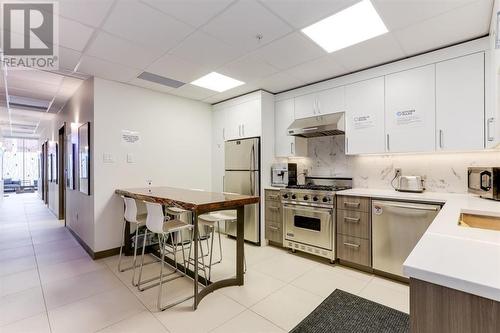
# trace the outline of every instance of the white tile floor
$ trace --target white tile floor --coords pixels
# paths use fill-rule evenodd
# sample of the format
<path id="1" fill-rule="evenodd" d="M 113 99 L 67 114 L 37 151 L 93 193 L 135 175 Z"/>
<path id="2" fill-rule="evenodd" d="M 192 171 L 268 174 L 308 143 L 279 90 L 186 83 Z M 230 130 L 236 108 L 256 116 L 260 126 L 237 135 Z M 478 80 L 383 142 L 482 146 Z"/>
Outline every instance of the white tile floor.
<path id="1" fill-rule="evenodd" d="M 117 256 L 97 261 L 90 259 L 68 231 L 47 209 L 35 194 L 11 195 L 0 202 L 0 332 L 209 332 L 282 332 L 290 330 L 337 288 L 406 312 L 409 308 L 409 291 L 407 286 L 364 273 L 309 258 L 272 247 L 257 247 L 246 245 L 245 252 L 248 268 L 245 278 L 245 286 L 221 289 L 206 297 L 194 313 L 191 308 L 192 302 L 188 301 L 163 312 L 156 312 L 156 289 L 139 292 L 130 285 L 132 272 L 118 273 L 116 268 Z M 212 275 L 213 280 L 234 275 L 234 241 L 223 237 L 224 257 L 222 263 L 215 266 Z M 164 291 L 167 302 L 192 294 L 192 281 L 187 278 L 180 278 L 168 284 Z M 145 277 L 156 275 L 159 267 L 156 263 L 145 267 Z"/>

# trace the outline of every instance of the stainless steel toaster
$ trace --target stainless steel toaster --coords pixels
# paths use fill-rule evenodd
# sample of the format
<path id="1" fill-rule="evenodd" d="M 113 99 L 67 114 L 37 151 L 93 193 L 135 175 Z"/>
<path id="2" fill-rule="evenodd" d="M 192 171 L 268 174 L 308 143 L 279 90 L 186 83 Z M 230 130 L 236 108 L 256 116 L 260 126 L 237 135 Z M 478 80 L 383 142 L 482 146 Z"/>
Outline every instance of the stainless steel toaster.
<path id="1" fill-rule="evenodd" d="M 400 176 L 398 181 L 398 185 L 396 189 L 397 191 L 406 192 L 413 192 L 420 193 L 424 191 L 425 190 L 422 177 L 420 176 Z"/>

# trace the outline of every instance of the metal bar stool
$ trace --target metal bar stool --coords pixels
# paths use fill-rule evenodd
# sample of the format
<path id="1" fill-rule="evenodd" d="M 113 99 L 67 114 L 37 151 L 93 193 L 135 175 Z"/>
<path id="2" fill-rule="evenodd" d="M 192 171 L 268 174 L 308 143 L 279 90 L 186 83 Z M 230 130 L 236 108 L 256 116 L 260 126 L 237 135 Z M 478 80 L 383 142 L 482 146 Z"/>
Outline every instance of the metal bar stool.
<path id="1" fill-rule="evenodd" d="M 146 214 L 138 215 L 137 205 L 135 199 L 129 198 L 124 196 L 120 196 L 123 198 L 125 206 L 124 219 L 122 229 L 122 242 L 120 248 L 119 258 L 118 263 L 118 272 L 124 272 L 133 269 L 132 282 L 133 285 L 136 286 L 135 277 L 135 273 L 137 265 L 137 253 L 139 233 L 139 227 L 145 223 L 146 219 Z M 125 229 L 126 223 L 130 223 L 130 224 L 135 226 L 134 249 L 134 253 L 133 262 L 131 266 L 126 268 L 122 268 L 121 265 L 123 253 L 123 248 L 125 241 Z M 144 253 L 145 242 L 146 236 L 144 233 L 143 252 Z M 145 264 L 149 264 L 153 262 L 149 262 Z"/>
<path id="2" fill-rule="evenodd" d="M 223 253 L 222 249 L 221 234 L 220 222 L 224 222 L 231 223 L 236 222 L 236 219 L 232 216 L 222 213 L 207 213 L 199 216 L 199 221 L 200 225 L 206 226 L 210 230 L 211 240 L 210 246 L 207 238 L 207 246 L 209 250 L 208 278 L 210 281 L 211 275 L 212 266 L 222 262 Z M 218 231 L 219 255 L 219 259 L 214 262 L 213 259 L 215 231 L 216 224 Z M 244 257 L 244 270 L 246 273 L 246 260 Z"/>
<path id="3" fill-rule="evenodd" d="M 143 263 L 143 258 L 142 258 L 140 268 L 138 286 L 141 291 L 151 288 L 155 286 L 159 286 L 158 294 L 157 307 L 159 311 L 162 311 L 193 297 L 194 296 L 190 296 L 181 300 L 162 306 L 162 290 L 163 284 L 178 278 L 185 276 L 187 264 L 184 248 L 184 243 L 181 231 L 193 229 L 193 225 L 176 219 L 170 220 L 166 220 L 162 205 L 155 203 L 145 202 L 147 210 L 146 226 L 149 232 L 151 232 L 157 235 L 159 244 L 161 266 L 160 267 L 160 274 L 158 278 L 159 282 L 145 288 L 141 288 L 140 286 L 148 281 L 141 281 Z M 168 237 L 172 237 L 176 234 L 179 234 L 182 252 L 184 268 L 184 272 L 180 271 L 177 266 L 177 243 L 173 243 L 175 248 L 173 251 L 168 251 L 167 241 Z M 175 268 L 174 272 L 164 275 L 163 272 L 163 267 L 165 263 L 165 257 L 168 253 L 173 254 Z M 164 277 L 168 277 L 176 273 L 182 274 L 170 278 L 164 279 Z M 155 279 L 155 278 L 148 280 L 150 281 Z"/>

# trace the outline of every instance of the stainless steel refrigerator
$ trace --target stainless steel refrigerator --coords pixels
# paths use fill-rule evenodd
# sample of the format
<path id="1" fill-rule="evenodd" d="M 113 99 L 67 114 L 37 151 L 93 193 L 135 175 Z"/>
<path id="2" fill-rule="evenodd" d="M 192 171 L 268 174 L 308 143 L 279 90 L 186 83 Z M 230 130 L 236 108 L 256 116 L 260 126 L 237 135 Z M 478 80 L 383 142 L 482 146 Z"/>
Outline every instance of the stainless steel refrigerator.
<path id="1" fill-rule="evenodd" d="M 260 196 L 260 143 L 259 138 L 248 138 L 250 139 L 235 140 L 225 142 L 225 161 L 224 192 L 239 193 L 239 194 Z M 255 243 L 260 243 L 260 204 L 254 204 L 245 206 L 245 240 Z M 229 235 L 236 236 L 236 223 L 232 223 L 226 226 L 226 230 Z"/>

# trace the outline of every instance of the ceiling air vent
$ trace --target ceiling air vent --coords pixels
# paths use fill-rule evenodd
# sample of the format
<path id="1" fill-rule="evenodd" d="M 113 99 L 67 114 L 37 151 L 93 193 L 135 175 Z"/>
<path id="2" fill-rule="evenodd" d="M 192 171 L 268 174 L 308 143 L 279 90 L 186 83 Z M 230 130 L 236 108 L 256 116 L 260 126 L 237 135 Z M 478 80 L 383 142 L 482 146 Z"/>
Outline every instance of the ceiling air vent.
<path id="1" fill-rule="evenodd" d="M 18 96 L 13 95 L 9 95 L 9 106 L 12 108 L 22 109 L 26 110 L 39 111 L 45 112 L 50 105 L 50 101 L 33 98 Z"/>
<path id="2" fill-rule="evenodd" d="M 174 88 L 178 88 L 184 85 L 185 83 L 176 80 L 161 76 L 148 72 L 143 72 L 137 77 L 140 79 L 148 81 L 162 85 Z"/>

